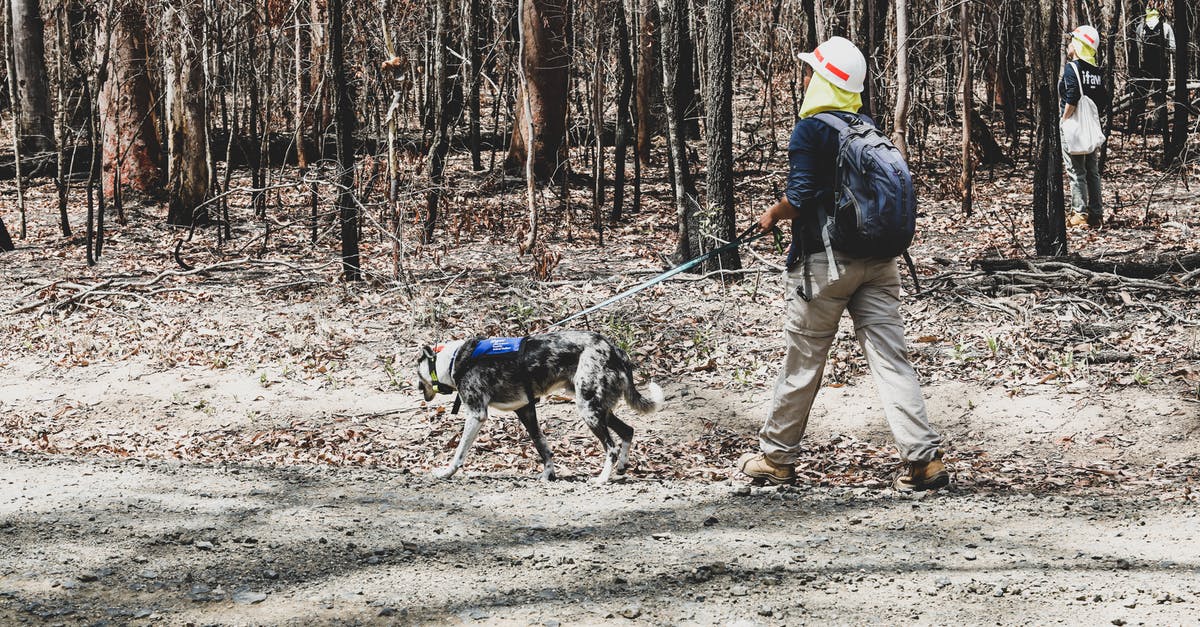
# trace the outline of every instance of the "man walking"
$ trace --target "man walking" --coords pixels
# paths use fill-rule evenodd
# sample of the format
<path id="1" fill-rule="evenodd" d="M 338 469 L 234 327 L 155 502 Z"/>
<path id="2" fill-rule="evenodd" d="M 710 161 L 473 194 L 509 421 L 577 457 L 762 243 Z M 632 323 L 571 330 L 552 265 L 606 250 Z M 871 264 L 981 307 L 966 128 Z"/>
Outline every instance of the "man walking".
<path id="1" fill-rule="evenodd" d="M 800 443 L 842 312 L 849 310 L 884 406 L 884 413 L 907 467 L 892 483 L 898 491 L 925 490 L 947 486 L 950 476 L 941 459 L 942 438 L 929 424 L 916 373 L 909 362 L 899 306 L 900 280 L 895 253 L 882 257 L 849 253 L 830 245 L 829 216 L 835 215 L 834 197 L 840 141 L 837 125 L 874 122 L 858 114 L 867 66 L 864 56 L 852 42 L 837 36 L 821 44 L 813 53 L 799 55 L 813 70 L 806 75 L 804 101 L 789 144 L 789 172 L 786 195 L 760 216 L 759 226 L 766 231 L 782 220 L 791 220 L 793 238 L 788 257 L 786 340 L 786 357 L 773 394 L 770 412 L 759 434 L 761 453 L 746 453 L 737 464 L 742 473 L 754 479 L 779 484 L 793 482 Z"/>

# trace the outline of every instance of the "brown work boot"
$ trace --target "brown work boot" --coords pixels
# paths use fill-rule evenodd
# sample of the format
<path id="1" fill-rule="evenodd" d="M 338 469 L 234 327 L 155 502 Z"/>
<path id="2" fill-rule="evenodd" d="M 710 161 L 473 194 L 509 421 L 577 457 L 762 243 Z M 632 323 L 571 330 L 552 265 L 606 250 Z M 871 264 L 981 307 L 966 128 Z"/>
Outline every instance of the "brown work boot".
<path id="1" fill-rule="evenodd" d="M 1088 221 L 1087 215 L 1083 213 L 1072 213 L 1068 218 L 1068 226 L 1071 227 L 1078 228 L 1087 225 Z"/>
<path id="2" fill-rule="evenodd" d="M 903 492 L 922 491 L 946 487 L 950 481 L 950 474 L 942 460 L 943 453 L 939 449 L 933 459 L 927 462 L 908 462 L 905 471 L 894 479 L 893 485 L 894 489 Z"/>
<path id="3" fill-rule="evenodd" d="M 763 453 L 746 453 L 737 461 L 738 469 L 747 476 L 759 481 L 769 482 L 775 485 L 788 484 L 794 483 L 795 479 L 794 465 L 781 465 L 773 463 Z"/>

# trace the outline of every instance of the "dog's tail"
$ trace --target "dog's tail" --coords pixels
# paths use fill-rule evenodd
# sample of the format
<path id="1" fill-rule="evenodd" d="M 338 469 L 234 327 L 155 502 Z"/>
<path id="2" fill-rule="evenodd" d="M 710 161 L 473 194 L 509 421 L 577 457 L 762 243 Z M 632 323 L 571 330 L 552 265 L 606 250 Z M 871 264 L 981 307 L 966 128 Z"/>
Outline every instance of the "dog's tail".
<path id="1" fill-rule="evenodd" d="M 640 414 L 647 414 L 659 411 L 663 405 L 665 397 L 663 390 L 658 384 L 651 381 L 648 385 L 648 396 L 643 396 L 634 383 L 631 367 L 626 369 L 627 384 L 625 390 L 625 401 L 634 411 Z"/>

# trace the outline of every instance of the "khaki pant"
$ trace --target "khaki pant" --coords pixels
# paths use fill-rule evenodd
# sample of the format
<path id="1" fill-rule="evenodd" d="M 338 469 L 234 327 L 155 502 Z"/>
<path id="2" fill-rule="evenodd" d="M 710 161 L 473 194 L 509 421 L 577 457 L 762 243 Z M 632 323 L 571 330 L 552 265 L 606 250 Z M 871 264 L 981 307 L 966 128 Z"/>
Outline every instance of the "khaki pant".
<path id="1" fill-rule="evenodd" d="M 1072 155 L 1067 153 L 1064 146 L 1064 166 L 1070 182 L 1072 208 L 1075 213 L 1080 214 L 1086 213 L 1091 220 L 1100 221 L 1103 217 L 1101 201 L 1101 180 L 1099 168 L 1099 151 L 1082 155 Z"/>
<path id="2" fill-rule="evenodd" d="M 932 460 L 943 439 L 929 424 L 916 373 L 908 359 L 903 324 L 899 311 L 900 274 L 894 259 L 855 259 L 835 254 L 841 277 L 833 283 L 829 282 L 827 256 L 820 252 L 808 258 L 807 273 L 803 262 L 789 273 L 786 281 L 788 301 L 785 329 L 786 353 L 784 365 L 775 387 L 770 413 L 759 434 L 761 449 L 773 463 L 792 464 L 797 458 L 808 418 L 843 311 L 849 310 L 884 407 L 884 413 L 902 456 L 907 460 L 916 462 Z M 797 287 L 803 285 L 812 295 L 811 302 L 805 302 L 797 293 Z"/>

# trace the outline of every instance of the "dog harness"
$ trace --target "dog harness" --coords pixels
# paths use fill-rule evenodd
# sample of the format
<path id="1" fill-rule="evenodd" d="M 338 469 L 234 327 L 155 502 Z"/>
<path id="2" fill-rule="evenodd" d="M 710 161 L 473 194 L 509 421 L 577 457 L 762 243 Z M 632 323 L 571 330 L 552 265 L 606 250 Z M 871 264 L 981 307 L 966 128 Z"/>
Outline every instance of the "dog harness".
<path id="1" fill-rule="evenodd" d="M 534 396 L 532 382 L 525 360 L 526 337 L 501 337 L 497 338 L 477 338 L 462 345 L 451 359 L 448 375 L 457 388 L 457 382 L 462 374 L 481 361 L 487 359 L 515 359 L 517 363 L 517 371 L 522 381 L 529 404 L 535 407 L 538 399 Z M 461 394 L 457 394 L 450 414 L 457 414 L 461 407 Z M 459 365 L 458 354 L 469 346 L 472 351 Z M 440 383 L 434 377 L 433 382 L 437 385 L 438 391 L 443 393 L 443 387 L 450 387 Z"/>

